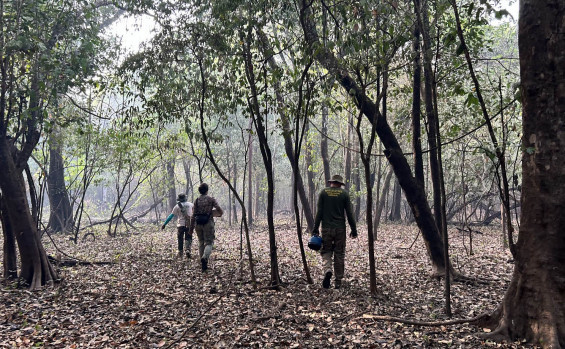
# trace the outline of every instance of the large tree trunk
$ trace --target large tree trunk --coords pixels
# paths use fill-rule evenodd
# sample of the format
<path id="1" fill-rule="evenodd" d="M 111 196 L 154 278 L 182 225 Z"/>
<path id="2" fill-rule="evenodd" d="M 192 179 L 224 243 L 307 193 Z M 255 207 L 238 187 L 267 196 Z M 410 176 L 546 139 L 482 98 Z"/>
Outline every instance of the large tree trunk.
<path id="1" fill-rule="evenodd" d="M 12 226 L 12 230 L 15 236 L 21 259 L 21 267 L 20 278 L 32 289 L 38 289 L 43 285 L 51 283 L 58 279 L 57 275 L 48 261 L 32 217 L 30 213 L 22 171 L 15 164 L 9 149 L 9 145 L 6 136 L 0 139 L 0 161 L 3 165 L 3 169 L 0 173 L 0 188 L 5 202 L 8 219 Z"/>
<path id="2" fill-rule="evenodd" d="M 332 52 L 322 47 L 320 43 L 315 25 L 311 16 L 311 3 L 303 0 L 300 4 L 300 18 L 306 41 L 313 49 L 314 58 L 333 75 L 350 96 L 356 100 L 360 109 L 370 122 L 376 123 L 376 131 L 385 148 L 385 154 L 399 181 L 419 228 L 422 232 L 431 261 L 434 272 L 441 273 L 445 271 L 443 244 L 436 224 L 427 200 L 424 190 L 419 183 L 413 176 L 407 160 L 398 142 L 387 121 L 377 109 L 375 104 L 366 96 Z"/>
<path id="3" fill-rule="evenodd" d="M 62 155 L 61 137 L 59 132 L 54 131 L 49 140 L 49 172 L 47 176 L 48 190 L 48 194 L 50 205 L 50 215 L 48 224 L 48 228 L 52 231 L 57 232 L 65 232 L 70 228 L 69 226 L 72 222 L 73 214 L 64 178 L 64 165 Z"/>
<path id="4" fill-rule="evenodd" d="M 565 3 L 561 0 L 522 0 L 520 4 L 519 34 L 520 67 L 523 110 L 523 160 L 522 209 L 521 222 L 516 250 L 515 268 L 512 280 L 501 305 L 494 315 L 499 327 L 493 334 L 513 338 L 522 338 L 546 348 L 565 348 L 565 228 L 565 171 L 565 140 L 563 128 L 565 121 Z"/>
<path id="5" fill-rule="evenodd" d="M 4 278 L 9 279 L 13 279 L 17 278 L 17 263 L 15 239 L 13 228 L 11 223 L 10 223 L 6 205 L 3 198 L 0 193 L 0 221 L 3 233 L 4 240 L 3 249 L 3 274 Z"/>

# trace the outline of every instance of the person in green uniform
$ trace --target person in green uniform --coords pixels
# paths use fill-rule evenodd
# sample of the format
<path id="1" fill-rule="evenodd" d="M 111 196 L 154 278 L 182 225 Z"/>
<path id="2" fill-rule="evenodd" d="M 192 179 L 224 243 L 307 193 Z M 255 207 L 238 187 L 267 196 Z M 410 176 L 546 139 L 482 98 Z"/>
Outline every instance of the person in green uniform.
<path id="1" fill-rule="evenodd" d="M 342 188 L 344 181 L 342 176 L 338 175 L 334 175 L 329 182 L 329 187 L 324 188 L 320 193 L 318 199 L 317 212 L 312 235 L 319 235 L 319 227 L 321 222 L 322 230 L 322 247 L 320 251 L 323 261 L 323 266 L 325 274 L 322 285 L 325 289 L 329 288 L 332 276 L 332 271 L 335 272 L 335 288 L 338 289 L 341 287 L 344 274 L 344 266 L 346 242 L 346 232 L 345 215 L 351 228 L 350 237 L 355 239 L 358 235 L 350 198 L 348 191 Z"/>

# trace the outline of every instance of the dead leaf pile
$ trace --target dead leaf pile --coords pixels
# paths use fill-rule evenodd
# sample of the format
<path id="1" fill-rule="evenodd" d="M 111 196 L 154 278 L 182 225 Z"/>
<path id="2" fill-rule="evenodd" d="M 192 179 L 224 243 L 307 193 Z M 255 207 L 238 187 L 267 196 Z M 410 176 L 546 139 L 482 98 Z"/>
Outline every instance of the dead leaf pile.
<path id="1" fill-rule="evenodd" d="M 176 258 L 176 232 L 147 225 L 128 237 L 108 238 L 101 231 L 94 242 L 74 244 L 64 236 L 53 236 L 58 248 L 67 254 L 89 261 L 113 261 L 111 265 L 80 265 L 60 268 L 61 284 L 35 292 L 15 288 L 13 283 L 5 282 L 1 285 L 0 304 L 0 347 L 13 348 L 43 347 L 50 348 L 221 348 L 244 347 L 323 348 L 330 347 L 367 348 L 523 348 L 521 343 L 497 343 L 478 337 L 483 330 L 467 324 L 435 327 L 423 327 L 380 321 L 375 317 L 384 315 L 424 321 L 448 320 L 444 313 L 443 282 L 430 277 L 431 268 L 421 236 L 410 248 L 417 235 L 417 227 L 408 225 L 382 225 L 376 245 L 378 296 L 370 297 L 367 232 L 361 229 L 358 240 L 347 240 L 346 277 L 340 290 L 321 288 L 321 258 L 317 253 L 306 249 L 314 284 L 308 284 L 303 271 L 296 232 L 288 221 L 280 222 L 277 232 L 278 260 L 283 285 L 280 291 L 266 289 L 270 279 L 268 234 L 264 225 L 252 228 L 251 239 L 255 270 L 259 283 L 255 289 L 251 283 L 247 256 L 239 251 L 243 241 L 239 231 L 220 221 L 217 225 L 217 238 L 207 274 L 201 272 L 195 236 L 191 261 Z M 484 229 L 473 237 L 473 255 L 469 255 L 469 237 L 453 229 L 450 233 L 452 264 L 465 275 L 487 281 L 480 283 L 453 283 L 452 288 L 452 307 L 455 318 L 470 318 L 494 310 L 503 297 L 513 269 L 508 251 L 501 248 L 501 231 Z M 52 243 L 44 240 L 49 254 L 55 255 L 57 251 Z"/>

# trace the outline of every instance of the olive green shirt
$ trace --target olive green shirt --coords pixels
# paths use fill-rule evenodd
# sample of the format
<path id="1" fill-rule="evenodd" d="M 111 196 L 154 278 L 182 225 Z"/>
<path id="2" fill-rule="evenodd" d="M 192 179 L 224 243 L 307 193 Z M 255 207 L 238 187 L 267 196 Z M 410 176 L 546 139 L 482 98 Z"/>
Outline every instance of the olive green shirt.
<path id="1" fill-rule="evenodd" d="M 320 192 L 318 200 L 318 205 L 316 217 L 315 219 L 314 230 L 318 229 L 321 223 L 323 228 L 345 228 L 345 215 L 347 215 L 347 219 L 352 230 L 356 230 L 356 224 L 353 213 L 350 197 L 348 193 L 345 189 L 334 187 L 327 187 Z"/>

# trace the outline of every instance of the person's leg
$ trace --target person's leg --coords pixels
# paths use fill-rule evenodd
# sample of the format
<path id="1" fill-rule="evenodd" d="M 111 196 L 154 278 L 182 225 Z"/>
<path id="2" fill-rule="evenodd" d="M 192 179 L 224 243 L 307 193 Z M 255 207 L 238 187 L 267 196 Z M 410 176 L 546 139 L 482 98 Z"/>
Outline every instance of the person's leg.
<path id="1" fill-rule="evenodd" d="M 203 232 L 202 227 L 201 225 L 196 225 L 195 229 L 199 243 L 199 256 L 201 259 L 204 253 L 205 244 Z"/>
<path id="2" fill-rule="evenodd" d="M 344 266 L 346 243 L 346 228 L 340 228 L 335 230 L 335 235 L 334 258 L 335 283 L 336 288 L 341 287 L 341 283 L 344 275 Z"/>
<path id="3" fill-rule="evenodd" d="M 192 236 L 189 232 L 187 227 L 185 227 L 185 248 L 184 246 L 185 255 L 186 255 L 189 260 L 191 256 L 192 240 Z"/>
<path id="4" fill-rule="evenodd" d="M 177 231 L 178 249 L 178 256 L 181 257 L 182 255 L 183 249 L 184 231 L 185 227 L 181 226 L 179 227 L 177 227 Z"/>
<path id="5" fill-rule="evenodd" d="M 322 243 L 321 254 L 323 262 L 324 279 L 322 285 L 325 288 L 329 288 L 330 282 L 332 275 L 332 258 L 334 251 L 334 234 L 333 229 L 328 229 L 322 228 Z"/>
<path id="6" fill-rule="evenodd" d="M 204 235 L 205 245 L 204 252 L 202 258 L 204 258 L 208 260 L 212 251 L 213 245 L 215 238 L 215 225 L 213 221 L 209 221 L 204 227 L 203 232 L 204 230 Z"/>

